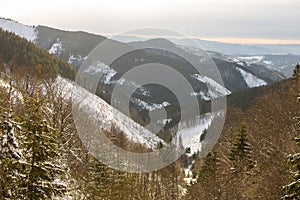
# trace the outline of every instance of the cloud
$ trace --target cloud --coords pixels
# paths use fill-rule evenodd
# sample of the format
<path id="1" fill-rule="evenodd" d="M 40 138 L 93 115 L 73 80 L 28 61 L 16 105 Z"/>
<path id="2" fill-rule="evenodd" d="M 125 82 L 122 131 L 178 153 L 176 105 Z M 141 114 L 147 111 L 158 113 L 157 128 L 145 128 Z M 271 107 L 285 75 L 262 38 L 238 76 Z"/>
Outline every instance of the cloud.
<path id="1" fill-rule="evenodd" d="M 174 30 L 189 35 L 201 37 L 234 37 L 257 38 L 286 39 L 300 39 L 300 27 L 298 24 L 300 20 L 299 9 L 300 11 L 300 0 L 267 0 L 263 1 L 259 0 L 189 0 L 185 1 L 175 0 L 132 0 L 128 1 L 122 0 L 88 1 L 81 1 L 75 0 L 71 3 L 67 1 L 56 0 L 45 3 L 35 0 L 22 1 L 18 0 L 6 1 L 1 3 L 0 13 L 8 17 L 27 23 L 42 24 L 66 29 L 85 30 L 97 33 L 109 33 L 114 34 L 134 29 L 146 27 L 159 27 Z"/>

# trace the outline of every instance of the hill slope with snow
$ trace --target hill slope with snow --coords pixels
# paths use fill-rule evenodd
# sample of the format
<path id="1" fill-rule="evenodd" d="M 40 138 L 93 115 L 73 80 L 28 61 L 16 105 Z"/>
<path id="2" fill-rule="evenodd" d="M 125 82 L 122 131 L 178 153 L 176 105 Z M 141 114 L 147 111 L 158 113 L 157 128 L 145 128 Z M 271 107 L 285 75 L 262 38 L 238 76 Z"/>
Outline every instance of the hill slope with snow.
<path id="1" fill-rule="evenodd" d="M 6 19 L 0 18 L 0 28 L 1 28 L 6 31 L 14 33 L 19 36 L 24 38 L 32 42 L 36 42 L 36 41 L 38 37 L 38 31 L 35 27 L 22 24 L 15 21 Z"/>

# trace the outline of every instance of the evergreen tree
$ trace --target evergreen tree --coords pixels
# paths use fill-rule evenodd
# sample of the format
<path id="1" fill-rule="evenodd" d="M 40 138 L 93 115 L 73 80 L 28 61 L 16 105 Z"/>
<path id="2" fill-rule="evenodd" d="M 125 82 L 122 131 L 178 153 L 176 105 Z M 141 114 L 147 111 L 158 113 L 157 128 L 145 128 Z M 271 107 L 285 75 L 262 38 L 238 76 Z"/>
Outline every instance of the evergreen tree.
<path id="1" fill-rule="evenodd" d="M 289 184 L 283 187 L 283 189 L 286 195 L 281 199 L 290 199 L 288 200 L 296 199 L 300 199 L 300 152 L 288 156 L 288 162 L 291 166 L 293 169 L 291 173 L 292 173 L 292 177 L 293 181 Z M 296 67 L 295 71 L 294 69 L 294 74 L 293 76 L 296 81 L 296 84 L 299 84 L 300 74 L 300 68 L 299 63 Z M 296 143 L 300 148 L 300 134 L 297 138 L 295 138 Z M 298 117 L 296 117 L 298 127 L 299 125 L 300 127 L 300 116 Z M 300 102 L 300 93 L 298 98 L 297 99 L 299 104 Z"/>
<path id="2" fill-rule="evenodd" d="M 109 197 L 106 190 L 107 181 L 111 181 L 112 180 L 107 180 L 108 177 L 106 177 L 107 171 L 107 167 L 95 159 L 96 160 L 90 161 L 90 162 L 88 170 L 88 177 L 87 175 L 88 180 L 88 184 L 85 193 L 86 191 L 86 198 L 89 199 L 105 199 Z"/>
<path id="3" fill-rule="evenodd" d="M 246 161 L 251 161 L 251 152 L 250 145 L 248 141 L 247 136 L 245 124 L 242 124 L 236 136 L 236 141 L 232 146 L 230 154 L 229 159 L 233 161 L 243 161 L 248 160 Z"/>
<path id="4" fill-rule="evenodd" d="M 25 113 L 23 117 L 23 128 L 26 133 L 26 137 L 24 139 L 24 146 L 26 149 L 26 155 L 24 152 L 24 155 L 28 163 L 26 171 L 26 176 L 23 183 L 25 190 L 26 199 L 51 199 L 57 196 L 62 196 L 66 191 L 66 185 L 62 181 L 65 170 L 62 161 L 62 156 L 60 150 L 60 134 L 50 121 L 46 119 L 47 113 L 45 108 L 42 102 L 31 98 L 28 98 L 25 102 L 26 106 Z"/>
<path id="5" fill-rule="evenodd" d="M 2 110 L 6 110 L 0 107 L 0 108 L 2 115 L 0 118 L 0 197 L 7 199 L 17 199 L 21 197 L 17 190 L 20 185 L 19 181 L 22 177 L 22 173 L 21 170 L 23 165 L 21 161 L 21 153 L 19 145 L 17 139 L 15 136 L 16 132 L 20 133 L 21 129 L 18 123 L 14 121 L 14 117 L 12 111 L 8 112 Z"/>
<path id="6" fill-rule="evenodd" d="M 288 158 L 288 162 L 292 167 L 293 168 L 292 175 L 293 181 L 289 184 L 285 186 L 283 188 L 286 195 L 281 199 L 288 199 L 290 200 L 295 199 L 300 199 L 300 153 L 295 153 L 297 154 L 289 155 Z M 298 146 L 300 147 L 300 135 L 297 139 L 296 137 L 295 140 Z"/>
<path id="7" fill-rule="evenodd" d="M 295 80 L 297 84 L 297 80 L 298 82 L 300 78 L 300 64 L 298 63 L 295 68 L 293 74 L 292 78 L 294 79 L 292 80 Z"/>
<path id="8" fill-rule="evenodd" d="M 208 154 L 203 161 L 203 163 L 199 172 L 198 178 L 197 179 L 197 183 L 188 188 L 188 192 L 187 199 L 219 199 L 220 194 L 219 191 L 219 187 L 220 187 L 217 182 L 217 178 L 216 174 L 218 169 L 217 170 L 218 157 L 216 152 L 209 152 Z"/>
<path id="9" fill-rule="evenodd" d="M 22 169 L 25 163 L 22 155 L 21 148 L 19 144 L 21 137 L 22 130 L 21 129 L 20 123 L 18 123 L 16 118 L 12 109 L 12 93 L 10 88 L 9 93 L 5 94 L 0 91 L 0 146 L 0 199 L 22 199 L 21 193 L 19 191 L 20 184 L 20 180 L 23 178 Z"/>

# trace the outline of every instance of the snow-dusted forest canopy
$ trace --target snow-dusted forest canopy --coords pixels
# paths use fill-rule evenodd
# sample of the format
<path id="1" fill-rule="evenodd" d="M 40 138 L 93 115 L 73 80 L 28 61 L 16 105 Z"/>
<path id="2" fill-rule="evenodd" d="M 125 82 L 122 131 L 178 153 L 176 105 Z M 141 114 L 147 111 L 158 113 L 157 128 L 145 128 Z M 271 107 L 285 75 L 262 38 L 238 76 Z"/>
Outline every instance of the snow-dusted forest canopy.
<path id="1" fill-rule="evenodd" d="M 0 165 L 0 199 L 142 199 L 270 199 L 299 199 L 299 139 L 293 140 L 299 136 L 299 107 L 300 69 L 296 66 L 293 78 L 266 86 L 251 89 L 231 94 L 228 98 L 228 112 L 224 129 L 218 142 L 209 154 L 204 159 L 197 159 L 197 154 L 194 149 L 186 149 L 186 153 L 180 159 L 163 169 L 148 173 L 128 173 L 112 169 L 94 158 L 86 149 L 81 142 L 74 124 L 72 113 L 72 101 L 70 93 L 66 93 L 65 87 L 70 87 L 66 83 L 74 79 L 76 72 L 70 65 L 31 43 L 13 34 L 0 30 Z M 136 152 L 147 152 L 152 150 L 150 145 L 144 145 L 128 138 L 126 134 L 115 124 L 106 124 L 105 134 L 113 143 L 126 150 Z M 158 141 L 157 148 L 163 144 Z M 94 120 L 92 117 L 85 120 Z"/>

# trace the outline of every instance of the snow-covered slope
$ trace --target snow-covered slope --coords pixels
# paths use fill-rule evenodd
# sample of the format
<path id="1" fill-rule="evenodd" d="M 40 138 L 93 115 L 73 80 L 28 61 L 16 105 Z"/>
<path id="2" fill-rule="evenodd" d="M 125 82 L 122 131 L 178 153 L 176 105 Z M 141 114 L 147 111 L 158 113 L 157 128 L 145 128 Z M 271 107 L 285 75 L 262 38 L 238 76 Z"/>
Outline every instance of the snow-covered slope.
<path id="1" fill-rule="evenodd" d="M 201 74 L 194 74 L 192 77 L 206 84 L 209 90 L 209 94 L 204 94 L 200 92 L 199 94 L 201 95 L 204 100 L 210 100 L 214 98 L 216 98 L 222 96 L 226 96 L 232 93 L 226 88 L 214 80 L 208 77 L 200 75 Z M 195 93 L 191 94 L 194 95 L 194 94 Z"/>
<path id="2" fill-rule="evenodd" d="M 51 54 L 53 54 L 57 56 L 61 55 L 61 54 L 63 51 L 64 50 L 63 45 L 60 39 L 58 38 L 57 37 L 57 42 L 52 45 L 52 47 L 47 51 Z"/>
<path id="3" fill-rule="evenodd" d="M 271 67 L 265 65 L 269 64 L 274 65 L 269 60 L 265 60 L 265 56 L 243 56 L 238 57 L 227 55 L 217 52 L 211 51 L 207 51 L 208 55 L 213 59 L 219 69 L 221 75 L 226 89 L 218 87 L 212 87 L 212 91 L 217 88 L 220 91 L 216 94 L 212 93 L 210 89 L 209 94 L 202 91 L 191 94 L 194 96 L 201 96 L 202 99 L 207 100 L 214 98 L 219 94 L 227 95 L 234 92 L 246 89 L 253 87 L 256 87 L 275 82 L 282 80 L 285 78 L 281 73 L 275 70 Z M 201 62 L 205 62 L 204 51 L 195 47 L 187 46 L 177 46 L 187 52 L 200 57 L 199 60 Z M 198 79 L 209 87 L 212 85 L 219 85 L 214 83 L 210 80 L 206 80 L 206 77 L 192 77 Z"/>
<path id="4" fill-rule="evenodd" d="M 263 81 L 265 80 L 260 79 L 252 74 L 240 68 L 236 68 L 241 74 L 244 78 L 247 84 L 250 88 L 263 86 L 268 84 L 266 83 L 268 82 Z"/>
<path id="5" fill-rule="evenodd" d="M 91 65 L 81 73 L 85 73 L 91 75 L 101 76 L 101 82 L 103 82 L 105 84 L 110 84 L 112 83 L 111 79 L 117 74 L 117 72 L 109 66 L 100 61 L 97 61 Z"/>
<path id="6" fill-rule="evenodd" d="M 184 131 L 179 131 L 178 136 L 181 137 L 183 147 L 188 148 L 190 148 L 190 153 L 192 156 L 195 152 L 196 153 L 201 150 L 202 145 L 200 141 L 200 137 L 205 129 L 206 129 L 210 126 L 212 122 L 215 117 L 215 115 L 210 113 L 207 113 L 206 115 L 199 117 L 197 125 L 183 130 Z"/>
<path id="7" fill-rule="evenodd" d="M 236 58 L 244 62 L 248 65 L 255 64 L 259 65 L 263 65 L 270 69 L 276 70 L 282 73 L 287 77 L 291 77 L 293 73 L 293 70 L 296 65 L 299 61 L 300 59 L 300 55 L 288 54 L 286 55 L 282 54 L 275 55 L 270 54 L 266 54 L 262 55 L 258 55 L 254 56 L 244 55 Z"/>
<path id="8" fill-rule="evenodd" d="M 80 102 L 79 106 L 84 108 L 86 112 L 91 114 L 99 124 L 100 127 L 108 131 L 111 130 L 111 125 L 113 124 L 122 131 L 123 131 L 127 138 L 134 142 L 145 145 L 146 147 L 154 149 L 158 146 L 159 143 L 166 144 L 164 141 L 155 135 L 120 112 L 115 109 L 102 99 L 95 95 L 82 88 L 74 87 L 75 83 L 60 77 L 58 77 L 57 80 L 58 87 L 59 87 L 63 90 L 67 97 L 71 98 L 73 94 L 73 98 L 76 102 Z"/>
<path id="9" fill-rule="evenodd" d="M 76 62 L 83 63 L 85 59 L 86 61 L 87 57 L 88 56 L 76 55 L 70 54 L 67 62 L 69 63 L 67 64 L 72 64 Z"/>
<path id="10" fill-rule="evenodd" d="M 0 28 L 9 32 L 12 32 L 32 42 L 36 42 L 38 36 L 38 32 L 36 28 L 32 26 L 28 26 L 11 20 L 5 19 L 0 18 Z"/>
<path id="11" fill-rule="evenodd" d="M 79 105 L 80 107 L 85 109 L 86 112 L 91 114 L 97 121 L 100 127 L 108 131 L 111 130 L 111 125 L 113 124 L 117 126 L 117 128 L 124 132 L 128 139 L 134 142 L 145 145 L 146 147 L 156 149 L 159 143 L 166 144 L 163 140 L 128 117 L 114 108 L 102 99 L 95 95 L 82 88 L 75 87 L 75 83 L 71 81 L 65 79 L 59 76 L 56 81 L 59 89 L 63 91 L 64 94 L 67 98 L 71 98 L 73 94 L 73 101 L 80 102 Z M 181 130 L 177 135 L 181 137 L 182 143 L 185 148 L 190 148 L 193 154 L 201 150 L 201 146 L 200 137 L 204 129 L 206 129 L 209 127 L 216 115 L 214 114 L 207 114 L 203 116 L 199 116 L 196 120 L 196 125 L 190 127 L 186 127 Z M 161 106 L 166 106 L 166 104 L 162 104 Z M 182 123 L 180 126 L 184 126 Z"/>
<path id="12" fill-rule="evenodd" d="M 237 59 L 247 61 L 247 63 L 252 64 L 258 63 L 262 61 L 264 58 L 264 56 L 246 56 L 242 57 L 237 57 Z"/>
<path id="13" fill-rule="evenodd" d="M 157 109 L 161 109 L 170 105 L 170 103 L 168 102 L 164 102 L 160 104 L 152 103 L 148 103 L 144 101 L 139 99 L 133 98 L 131 102 L 134 103 L 140 107 L 146 110 L 152 111 Z"/>

